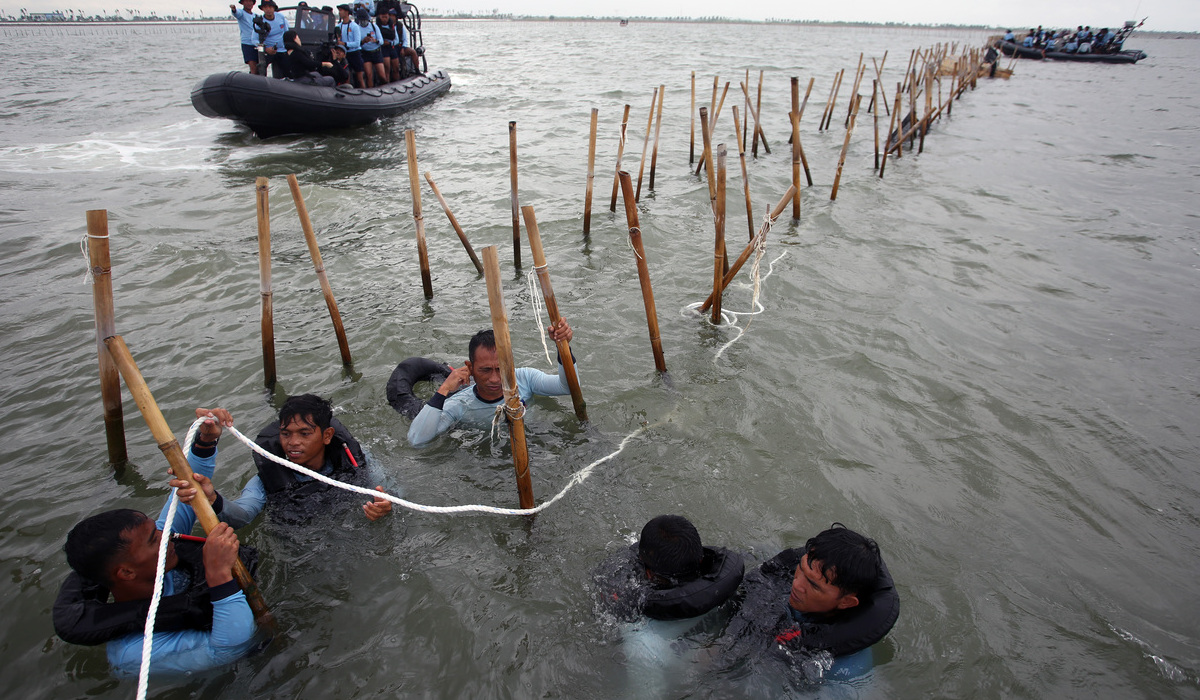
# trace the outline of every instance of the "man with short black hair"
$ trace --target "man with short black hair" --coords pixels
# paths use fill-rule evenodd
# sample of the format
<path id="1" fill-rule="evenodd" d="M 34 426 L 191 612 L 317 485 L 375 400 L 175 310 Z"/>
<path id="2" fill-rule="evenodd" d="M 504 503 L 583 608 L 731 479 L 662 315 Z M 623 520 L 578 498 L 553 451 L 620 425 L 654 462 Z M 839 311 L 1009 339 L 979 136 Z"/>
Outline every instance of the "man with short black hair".
<path id="1" fill-rule="evenodd" d="M 647 578 L 652 581 L 663 582 L 696 576 L 704 554 L 699 533 L 689 519 L 676 515 L 661 515 L 652 519 L 643 527 L 638 545 L 638 559 L 645 568 Z"/>
<path id="2" fill-rule="evenodd" d="M 468 357 L 463 366 L 453 369 L 411 423 L 407 436 L 413 447 L 425 444 L 463 420 L 477 424 L 490 424 L 504 399 L 502 377 L 493 330 L 487 329 L 474 334 L 469 343 Z M 534 395 L 549 396 L 565 395 L 570 391 L 560 357 L 558 361 L 558 374 L 552 375 L 533 368 L 519 368 L 515 370 L 518 394 L 523 405 Z M 549 326 L 548 332 L 552 340 L 571 342 L 573 332 L 566 320 L 561 318 L 558 322 Z M 470 391 L 458 391 L 468 386 Z"/>
<path id="3" fill-rule="evenodd" d="M 336 7 L 339 14 L 339 23 L 337 27 L 337 43 L 345 48 L 347 62 L 352 75 L 356 80 L 356 87 L 361 88 L 365 87 L 364 77 L 365 73 L 365 66 L 361 52 L 362 28 L 351 19 L 351 7 L 347 4 L 341 4 Z"/>

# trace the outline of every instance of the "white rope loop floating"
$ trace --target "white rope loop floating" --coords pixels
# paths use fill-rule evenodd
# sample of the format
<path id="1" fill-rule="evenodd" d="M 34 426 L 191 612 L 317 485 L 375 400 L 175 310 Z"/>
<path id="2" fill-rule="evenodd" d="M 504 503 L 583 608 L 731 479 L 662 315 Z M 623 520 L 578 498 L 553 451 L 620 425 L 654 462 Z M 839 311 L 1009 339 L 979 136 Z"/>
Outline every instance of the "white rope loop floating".
<path id="1" fill-rule="evenodd" d="M 547 341 L 547 334 L 542 321 L 542 313 L 545 309 L 545 302 L 536 278 L 538 271 L 547 269 L 546 265 L 534 267 L 527 275 L 527 281 L 534 317 L 539 331 L 538 336 L 541 341 L 547 361 L 549 366 L 554 366 L 554 360 L 550 357 Z"/>

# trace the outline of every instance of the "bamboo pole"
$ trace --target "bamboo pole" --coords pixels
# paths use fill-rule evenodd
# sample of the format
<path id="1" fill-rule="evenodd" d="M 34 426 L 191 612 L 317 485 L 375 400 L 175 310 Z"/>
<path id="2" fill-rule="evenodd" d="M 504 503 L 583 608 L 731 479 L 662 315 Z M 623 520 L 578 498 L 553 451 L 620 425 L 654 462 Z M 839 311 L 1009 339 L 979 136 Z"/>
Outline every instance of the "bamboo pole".
<path id="1" fill-rule="evenodd" d="M 624 107 L 624 113 L 622 119 L 619 145 L 614 176 L 610 206 L 610 211 L 615 212 L 619 186 L 619 174 L 621 170 L 623 151 L 626 143 L 627 127 L 631 105 L 627 104 Z"/>
<path id="2" fill-rule="evenodd" d="M 644 137 L 643 149 L 639 163 L 639 172 L 636 192 L 635 201 L 640 201 L 640 194 L 645 166 L 646 156 L 648 151 L 656 104 L 658 97 L 658 88 L 655 88 L 652 94 L 652 100 L 648 114 L 648 121 Z"/>
<path id="3" fill-rule="evenodd" d="M 726 162 L 727 154 L 725 144 L 718 144 L 717 157 L 717 197 L 714 216 L 715 232 L 713 282 L 713 294 L 714 300 L 710 320 L 715 326 L 721 322 L 721 284 L 726 263 L 725 258 L 725 214 L 726 192 Z"/>
<path id="4" fill-rule="evenodd" d="M 408 129 L 405 134 L 410 185 L 413 207 L 413 216 L 415 224 L 415 231 L 424 296 L 428 299 L 433 297 L 433 293 L 422 211 L 414 130 Z"/>
<path id="5" fill-rule="evenodd" d="M 749 111 L 747 110 L 741 114 L 743 118 L 742 123 L 741 141 L 744 143 L 749 139 Z M 746 68 L 744 81 L 748 86 L 750 77 L 749 74 L 749 68 Z M 757 148 L 757 133 L 755 133 L 753 141 L 753 147 Z M 748 105 L 748 96 L 746 102 Z"/>
<path id="6" fill-rule="evenodd" d="M 123 465 L 128 461 L 119 373 L 104 344 L 104 338 L 115 335 L 115 315 L 111 269 L 107 210 L 88 210 L 86 214 L 89 263 L 92 280 L 100 385 L 108 456 L 110 465 L 115 466 Z"/>
<path id="7" fill-rule="evenodd" d="M 792 206 L 792 216 L 793 220 L 799 220 L 801 213 L 800 188 L 800 179 L 799 179 L 801 164 L 799 156 L 800 152 L 799 121 L 799 77 L 792 77 L 790 81 L 792 110 L 789 114 L 792 130 L 791 138 L 792 146 L 792 184 L 794 191 Z"/>
<path id="8" fill-rule="evenodd" d="M 479 274 L 483 274 L 483 267 L 461 226 L 452 212 L 449 206 L 432 177 L 429 171 L 425 171 L 424 176 L 448 218 L 449 221 Z"/>
<path id="9" fill-rule="evenodd" d="M 745 156 L 744 141 L 735 129 L 735 137 L 737 141 L 737 145 L 741 171 L 749 232 L 749 237 L 752 238 L 754 233 L 754 223 L 753 212 L 748 174 Z M 735 121 L 738 120 L 737 106 L 733 107 Z"/>
<path id="10" fill-rule="evenodd" d="M 715 111 L 709 113 L 708 137 L 710 140 L 714 138 L 717 121 L 725 100 L 729 87 L 729 82 L 726 82 L 724 89 L 721 94 L 720 100 L 717 104 Z M 694 174 L 699 175 L 702 166 L 698 165 Z"/>
<path id="11" fill-rule="evenodd" d="M 804 170 L 808 186 L 813 186 L 813 182 L 806 155 L 801 142 L 799 146 L 799 153 L 802 166 Z M 814 84 L 816 78 L 811 78 L 804 97 L 801 103 L 797 120 L 797 124 L 801 120 Z M 797 197 L 799 197 L 799 186 L 797 186 Z M 798 137 L 798 126 L 797 128 L 797 139 Z"/>
<path id="12" fill-rule="evenodd" d="M 695 79 L 695 71 L 691 71 L 691 90 L 690 113 L 691 117 L 690 124 L 689 166 L 694 163 L 695 139 L 696 100 Z"/>
<path id="13" fill-rule="evenodd" d="M 655 130 L 654 145 L 652 150 L 651 163 L 649 178 L 649 189 L 653 190 L 654 186 L 657 156 L 662 122 L 663 105 L 665 94 L 665 84 L 659 85 L 659 96 Z"/>
<path id="14" fill-rule="evenodd" d="M 861 101 L 861 95 L 854 95 L 852 109 L 849 124 L 847 128 L 842 149 L 840 154 L 837 168 L 831 193 L 831 201 L 836 200 L 837 193 L 839 188 L 840 180 L 852 133 L 854 129 Z"/>
<path id="15" fill-rule="evenodd" d="M 489 246 L 482 249 L 491 318 L 503 387 L 505 414 L 510 427 L 511 444 L 520 508 L 525 509 L 533 508 L 535 504 L 529 469 L 529 462 L 523 415 L 524 409 L 518 392 L 510 336 L 501 283 L 498 256 L 495 246 Z"/>
<path id="16" fill-rule="evenodd" d="M 598 119 L 598 108 L 592 108 L 591 115 L 588 160 L 583 233 L 585 237 L 589 235 L 594 183 L 596 146 Z"/>
<path id="17" fill-rule="evenodd" d="M 763 88 L 764 71 L 760 69 L 758 82 L 755 112 L 761 114 L 762 110 L 761 103 Z M 761 132 L 761 128 L 755 135 L 756 136 L 755 143 L 756 144 Z M 764 146 L 766 146 L 765 134 L 761 135 Z M 753 155 L 757 155 L 756 149 Z M 748 77 L 746 83 L 749 84 Z M 765 150 L 769 153 L 769 149 Z"/>
<path id="18" fill-rule="evenodd" d="M 118 335 L 107 336 L 103 341 L 160 449 L 170 465 L 176 478 L 195 485 L 195 478 L 188 462 L 178 442 L 166 422 L 153 396 L 122 337 Z M 256 619 L 261 623 L 270 624 L 270 614 L 254 581 L 240 560 L 236 558 L 231 571 L 242 589 Z M 205 531 L 210 532 L 220 522 L 207 498 L 195 498 L 191 505 Z"/>
<path id="19" fill-rule="evenodd" d="M 873 119 L 874 141 L 874 170 L 878 170 L 880 161 L 879 142 L 879 131 L 878 129 L 879 123 L 877 106 L 872 113 Z M 871 103 L 874 105 L 878 104 L 877 100 L 878 96 L 878 79 L 873 79 L 872 96 Z"/>
<path id="20" fill-rule="evenodd" d="M 915 144 L 916 125 L 918 120 L 916 109 L 916 85 L 917 81 L 916 70 L 914 67 L 911 79 L 908 86 L 909 111 L 910 121 L 910 127 L 906 134 L 912 139 L 910 142 L 910 151 Z"/>
<path id="21" fill-rule="evenodd" d="M 931 100 L 932 94 L 932 73 L 927 69 L 925 75 L 925 87 L 924 91 L 925 105 L 925 114 L 923 120 L 921 131 L 919 153 L 923 153 L 924 142 L 928 131 L 932 108 Z"/>
<path id="22" fill-rule="evenodd" d="M 510 172 L 511 190 L 510 196 L 512 215 L 514 253 L 514 268 L 521 269 L 520 217 L 519 212 L 518 184 L 517 155 L 516 121 L 509 121 Z M 432 296 L 432 291 L 427 291 L 427 297 Z"/>
<path id="23" fill-rule="evenodd" d="M 886 50 L 881 60 L 877 62 L 873 56 L 872 61 L 875 68 L 876 79 L 881 86 L 883 85 L 882 76 L 882 71 L 887 58 L 888 53 Z M 890 109 L 887 103 L 886 96 L 882 96 L 886 99 L 881 100 L 885 108 L 885 112 L 890 118 Z M 877 110 L 877 105 L 872 106 Z"/>
<path id="24" fill-rule="evenodd" d="M 633 188 L 630 176 L 626 171 L 620 171 L 619 176 L 622 189 L 631 245 L 634 249 L 636 261 L 656 370 L 661 373 L 667 371 L 658 324 L 654 299 L 638 218 L 636 204 L 633 199 Z"/>
<path id="25" fill-rule="evenodd" d="M 747 108 L 750 112 L 754 122 L 755 128 L 755 132 L 762 140 L 765 152 L 769 154 L 771 153 L 761 126 L 758 111 L 755 110 L 749 99 L 748 88 L 746 84 L 742 83 L 740 85 L 746 98 L 746 102 Z M 753 153 L 751 155 L 757 155 Z"/>
<path id="26" fill-rule="evenodd" d="M 860 58 L 856 67 L 854 84 L 851 92 L 848 106 L 847 115 L 844 120 L 844 127 L 848 127 L 851 113 L 855 108 L 855 103 L 866 67 L 863 62 L 864 53 L 860 51 Z"/>
<path id="27" fill-rule="evenodd" d="M 825 129 L 828 130 L 831 126 L 831 121 L 836 109 L 836 101 L 840 93 L 840 87 L 844 80 L 844 68 L 839 73 L 835 85 L 833 99 L 829 109 L 825 124 Z"/>
<path id="28" fill-rule="evenodd" d="M 268 178 L 259 176 L 256 180 L 256 207 L 258 231 L 261 311 L 260 327 L 261 331 L 265 387 L 273 387 L 277 379 L 273 321 L 273 295 L 271 277 L 271 261 Z"/>
<path id="29" fill-rule="evenodd" d="M 710 201 L 710 211 L 715 211 L 716 187 L 713 165 L 710 132 L 708 128 L 708 113 L 705 107 L 701 107 L 699 111 L 700 115 L 703 144 L 703 148 L 701 165 L 706 168 L 708 190 Z"/>
<path id="30" fill-rule="evenodd" d="M 561 319 L 550 278 L 533 206 L 522 206 L 522 212 L 534 262 L 534 268 L 537 275 L 551 324 L 557 324 Z M 586 404 L 581 391 L 571 350 L 567 341 L 556 341 L 559 358 L 563 366 L 575 411 L 580 421 L 587 422 Z"/>
<path id="31" fill-rule="evenodd" d="M 890 153 L 892 146 L 891 140 L 894 126 L 898 120 L 898 116 L 900 111 L 900 85 L 898 82 L 897 87 L 897 93 L 895 101 L 896 107 L 891 113 L 887 135 L 884 144 L 884 151 L 879 170 L 879 177 L 883 178 L 889 153 Z"/>
<path id="32" fill-rule="evenodd" d="M 311 222 L 295 174 L 288 174 L 287 179 L 311 257 L 334 328 L 343 364 L 348 365 L 353 364 L 344 327 L 326 272 Z M 414 159 L 412 167 L 416 167 Z"/>
<path id="33" fill-rule="evenodd" d="M 721 291 L 725 290 L 741 268 L 749 258 L 755 248 L 758 244 L 760 239 L 764 239 L 771 226 L 786 207 L 793 195 L 793 188 L 791 186 L 769 214 L 769 221 L 764 222 L 755 238 L 750 241 L 736 260 L 725 274 L 722 282 Z M 699 309 L 700 313 L 707 311 L 714 302 L 714 298 L 711 294 Z"/>

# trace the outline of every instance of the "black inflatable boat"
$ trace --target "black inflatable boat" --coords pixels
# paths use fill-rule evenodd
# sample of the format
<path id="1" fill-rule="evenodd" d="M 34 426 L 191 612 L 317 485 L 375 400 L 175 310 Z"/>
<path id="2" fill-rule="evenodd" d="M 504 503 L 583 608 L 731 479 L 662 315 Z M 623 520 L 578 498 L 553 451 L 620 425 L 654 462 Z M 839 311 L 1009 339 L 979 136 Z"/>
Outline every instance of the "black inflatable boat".
<path id="1" fill-rule="evenodd" d="M 195 86 L 191 93 L 191 100 L 197 111 L 209 117 L 230 119 L 246 125 L 262 138 L 284 134 L 312 132 L 365 125 L 382 118 L 394 116 L 427 103 L 451 88 L 450 78 L 443 70 L 374 88 L 358 89 L 347 86 L 327 87 L 276 79 L 240 72 L 210 75 Z"/>
<path id="2" fill-rule="evenodd" d="M 999 41 L 999 49 L 1007 56 L 1016 56 L 1021 58 L 1044 59 L 1067 61 L 1104 63 L 1132 64 L 1148 56 L 1145 52 L 1138 50 L 1124 50 L 1113 53 L 1100 53 L 1096 52 L 1078 53 L 1073 53 L 1058 51 L 1046 51 L 1042 49 L 1021 46 L 1012 42 Z"/>

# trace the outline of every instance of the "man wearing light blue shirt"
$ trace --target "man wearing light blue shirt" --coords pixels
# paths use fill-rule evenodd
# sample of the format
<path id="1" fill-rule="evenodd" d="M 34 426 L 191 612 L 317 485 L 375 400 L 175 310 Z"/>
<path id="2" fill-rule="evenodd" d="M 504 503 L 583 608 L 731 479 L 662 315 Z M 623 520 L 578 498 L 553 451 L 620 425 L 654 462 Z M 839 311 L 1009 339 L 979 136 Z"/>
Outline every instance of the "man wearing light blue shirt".
<path id="1" fill-rule="evenodd" d="M 365 67 L 361 52 L 362 28 L 351 19 L 351 7 L 347 4 L 339 4 L 337 8 L 339 15 L 339 23 L 337 27 L 337 43 L 345 47 L 347 63 L 351 72 L 356 78 L 356 86 L 361 88 L 365 87 L 364 79 Z"/>
<path id="2" fill-rule="evenodd" d="M 230 9 L 233 16 L 237 19 L 239 26 L 241 46 L 244 62 L 249 68 L 251 74 L 258 74 L 258 36 L 255 30 L 253 10 L 256 0 L 241 0 L 241 7 L 231 4 Z"/>
<path id="3" fill-rule="evenodd" d="M 259 23 L 267 29 L 262 41 L 266 58 L 266 64 L 276 66 L 273 70 L 274 77 L 281 79 L 289 75 L 288 59 L 283 40 L 283 34 L 288 31 L 289 27 L 285 17 L 276 14 L 278 7 L 274 0 L 262 0 L 261 6 L 263 13 Z"/>

